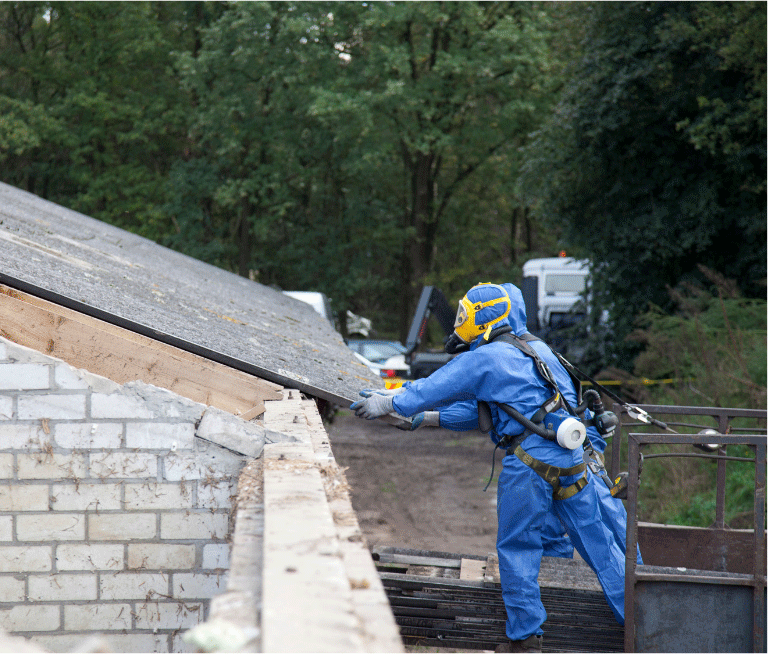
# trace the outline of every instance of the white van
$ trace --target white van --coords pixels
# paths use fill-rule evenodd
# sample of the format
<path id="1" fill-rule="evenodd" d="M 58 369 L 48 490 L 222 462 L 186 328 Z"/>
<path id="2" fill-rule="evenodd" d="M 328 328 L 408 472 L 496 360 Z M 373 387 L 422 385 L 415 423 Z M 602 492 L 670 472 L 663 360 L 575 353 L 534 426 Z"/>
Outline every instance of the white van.
<path id="1" fill-rule="evenodd" d="M 521 287 L 526 307 L 528 330 L 532 333 L 543 338 L 548 332 L 572 325 L 582 317 L 584 313 L 574 313 L 573 308 L 582 298 L 587 285 L 587 279 L 589 274 L 588 261 L 575 259 L 571 257 L 552 257 L 528 260 L 523 266 L 523 278 Z"/>
<path id="2" fill-rule="evenodd" d="M 298 300 L 306 303 L 313 307 L 315 311 L 325 318 L 337 329 L 337 325 L 332 310 L 330 300 L 324 293 L 303 291 L 283 291 L 284 294 Z M 347 330 L 350 335 L 356 335 L 364 337 L 368 337 L 372 328 L 372 324 L 370 320 L 347 311 Z"/>

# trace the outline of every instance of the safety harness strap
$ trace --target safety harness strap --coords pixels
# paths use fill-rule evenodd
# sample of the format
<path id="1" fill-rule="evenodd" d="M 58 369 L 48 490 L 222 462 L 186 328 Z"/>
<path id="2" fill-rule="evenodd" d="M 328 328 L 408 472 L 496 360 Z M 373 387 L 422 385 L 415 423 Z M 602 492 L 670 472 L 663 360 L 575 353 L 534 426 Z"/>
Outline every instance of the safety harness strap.
<path id="1" fill-rule="evenodd" d="M 519 444 L 514 449 L 511 447 L 507 450 L 507 454 L 513 454 L 553 487 L 553 497 L 557 500 L 563 500 L 574 496 L 586 486 L 588 482 L 585 462 L 569 468 L 562 468 L 545 463 L 529 455 Z M 582 477 L 572 484 L 566 487 L 561 487 L 559 477 L 573 475 L 583 471 Z"/>

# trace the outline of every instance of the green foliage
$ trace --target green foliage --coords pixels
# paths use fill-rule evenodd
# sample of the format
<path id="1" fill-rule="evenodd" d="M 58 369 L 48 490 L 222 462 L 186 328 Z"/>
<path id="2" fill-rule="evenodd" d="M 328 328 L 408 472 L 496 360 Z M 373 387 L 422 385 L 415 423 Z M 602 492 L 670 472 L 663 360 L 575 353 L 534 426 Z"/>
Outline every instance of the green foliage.
<path id="1" fill-rule="evenodd" d="M 670 308 L 666 287 L 701 277 L 696 264 L 702 263 L 736 281 L 749 298 L 764 296 L 766 251 L 765 168 L 765 8 L 763 3 L 574 3 L 564 10 L 567 20 L 582 19 L 583 41 L 558 107 L 528 149 L 527 166 L 521 181 L 542 218 L 563 227 L 566 239 L 587 251 L 594 265 L 596 310 L 609 309 L 615 338 L 615 362 L 628 368 L 638 349 L 623 340 L 633 328 L 634 318 L 652 305 Z"/>
<path id="2" fill-rule="evenodd" d="M 766 300 L 741 298 L 734 285 L 702 267 L 702 271 L 715 285 L 712 291 L 689 284 L 683 292 L 671 292 L 679 307 L 674 315 L 665 314 L 657 308 L 647 313 L 641 320 L 641 327 L 630 336 L 645 346 L 635 362 L 635 374 L 652 379 L 676 379 L 678 384 L 664 386 L 662 402 L 687 406 L 697 406 L 704 402 L 709 406 L 755 408 L 766 406 Z"/>

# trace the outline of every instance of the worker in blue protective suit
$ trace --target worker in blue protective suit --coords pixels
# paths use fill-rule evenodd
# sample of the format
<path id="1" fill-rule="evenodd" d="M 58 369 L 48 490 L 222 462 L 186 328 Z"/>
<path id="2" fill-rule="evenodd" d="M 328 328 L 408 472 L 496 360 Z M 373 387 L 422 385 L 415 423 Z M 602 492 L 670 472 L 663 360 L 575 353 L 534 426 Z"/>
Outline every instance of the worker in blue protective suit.
<path id="1" fill-rule="evenodd" d="M 514 300 L 500 285 L 481 284 L 472 288 L 460 302 L 452 341 L 469 349 L 428 377 L 413 382 L 402 392 L 392 395 L 371 393 L 351 406 L 358 417 L 373 419 L 392 412 L 434 424 L 436 413 L 441 424 L 450 419 L 450 403 L 472 400 L 493 406 L 491 439 L 507 448 L 498 482 L 498 528 L 497 545 L 503 597 L 507 612 L 506 634 L 509 641 L 501 651 L 541 651 L 542 627 L 546 617 L 537 580 L 543 551 L 542 533 L 548 514 L 554 513 L 565 526 L 574 547 L 595 572 L 618 623 L 624 624 L 624 555 L 611 527 L 606 526 L 597 487 L 599 482 L 584 465 L 581 449 L 570 449 L 527 429 L 500 406 L 507 406 L 526 422 L 553 399 L 553 386 L 541 376 L 537 361 L 501 335 L 525 330 L 525 313 L 521 295 L 513 292 Z M 531 342 L 538 359 L 544 361 L 563 396 L 571 406 L 576 406 L 576 393 L 567 372 L 543 342 Z M 567 411 L 558 405 L 550 415 L 567 417 Z M 433 410 L 441 406 L 444 416 Z"/>

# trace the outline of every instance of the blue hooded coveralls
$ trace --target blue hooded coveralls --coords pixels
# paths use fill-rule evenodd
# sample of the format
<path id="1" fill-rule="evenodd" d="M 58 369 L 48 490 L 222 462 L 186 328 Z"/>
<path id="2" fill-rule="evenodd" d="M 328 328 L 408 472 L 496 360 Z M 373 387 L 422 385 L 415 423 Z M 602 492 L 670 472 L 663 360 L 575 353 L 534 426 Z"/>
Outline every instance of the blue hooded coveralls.
<path id="1" fill-rule="evenodd" d="M 621 526 L 617 517 L 624 510 L 605 510 L 598 488 L 603 482 L 587 472 L 589 483 L 579 492 L 565 500 L 553 500 L 553 487 L 513 453 L 504 457 L 498 484 L 497 516 L 498 520 L 497 548 L 503 597 L 507 613 L 506 634 L 510 640 L 523 640 L 534 634 L 541 634 L 546 612 L 541 601 L 538 577 L 543 549 L 542 535 L 554 514 L 565 527 L 574 547 L 596 573 L 608 603 L 619 623 L 624 624 L 624 550 Z M 495 434 L 499 437 L 521 434 L 525 429 L 493 403 L 507 403 L 529 418 L 554 392 L 539 375 L 534 360 L 509 343 L 494 341 L 477 348 L 478 338 L 470 351 L 463 353 L 427 377 L 408 383 L 406 390 L 393 398 L 393 408 L 402 416 L 412 416 L 423 411 L 439 409 L 441 426 L 456 429 L 477 427 L 477 400 L 491 403 Z M 560 468 L 570 468 L 583 462 L 582 449 L 569 450 L 532 433 L 520 445 L 531 457 Z M 561 391 L 572 406 L 576 406 L 576 392 L 568 374 L 545 343 L 535 341 L 530 344 L 550 368 Z M 509 317 L 494 327 L 509 324 L 517 335 L 526 332 L 525 308 L 520 290 L 510 284 L 504 284 L 512 303 Z M 559 478 L 563 488 L 571 485 L 581 477 L 581 473 Z M 471 291 L 493 294 L 492 288 Z M 612 502 L 622 504 L 611 497 Z"/>

